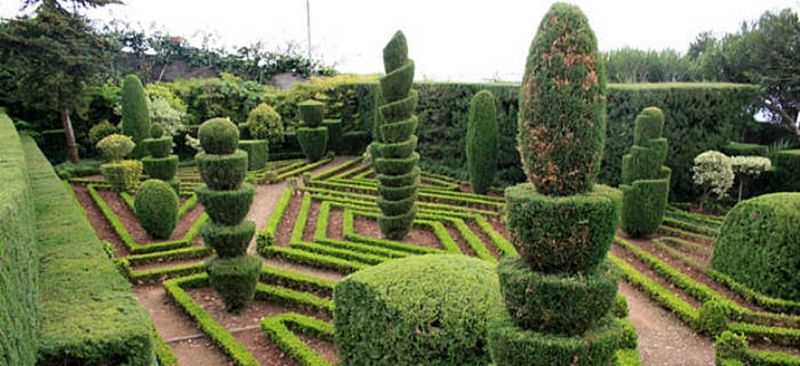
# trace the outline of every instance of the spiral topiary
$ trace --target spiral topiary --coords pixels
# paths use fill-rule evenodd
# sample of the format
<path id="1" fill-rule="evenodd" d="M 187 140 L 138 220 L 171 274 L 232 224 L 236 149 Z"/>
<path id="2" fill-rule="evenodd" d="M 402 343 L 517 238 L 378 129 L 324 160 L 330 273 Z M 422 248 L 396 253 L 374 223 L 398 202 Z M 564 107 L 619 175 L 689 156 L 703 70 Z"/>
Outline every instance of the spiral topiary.
<path id="1" fill-rule="evenodd" d="M 301 116 L 304 126 L 297 129 L 296 134 L 298 142 L 306 158 L 311 162 L 320 160 L 324 155 L 327 148 L 328 140 L 328 131 L 327 127 L 322 126 L 324 115 L 324 103 L 312 100 L 308 100 L 298 104 Z"/>
<path id="2" fill-rule="evenodd" d="M 475 95 L 471 101 L 466 140 L 466 155 L 470 182 L 475 193 L 486 194 L 494 180 L 496 170 L 498 129 L 494 96 L 487 90 L 482 90 Z"/>
<path id="3" fill-rule="evenodd" d="M 153 237 L 159 239 L 168 239 L 174 230 L 178 219 L 178 197 L 171 186 L 161 180 L 155 179 L 151 179 L 144 182 L 138 190 L 135 196 L 134 206 L 136 215 L 143 228 Z"/>
<path id="4" fill-rule="evenodd" d="M 418 140 L 415 134 L 418 120 L 414 113 L 418 100 L 418 93 L 411 89 L 414 76 L 414 62 L 407 57 L 408 52 L 407 41 L 402 32 L 398 30 L 383 50 L 383 58 L 386 75 L 380 79 L 381 93 L 381 104 L 378 108 L 380 116 L 379 137 L 378 141 L 373 143 L 371 150 L 373 165 L 379 180 L 379 198 L 378 203 L 383 213 L 378 220 L 381 231 L 386 238 L 400 241 L 410 232 L 417 211 L 415 201 L 420 172 L 417 166 L 419 155 L 414 151 Z"/>
<path id="5" fill-rule="evenodd" d="M 530 364 L 541 365 L 609 365 L 625 333 L 610 313 L 616 294 L 618 276 L 606 259 L 619 220 L 621 193 L 613 188 L 594 184 L 605 142 L 605 100 L 606 78 L 595 36 L 581 10 L 571 4 L 555 3 L 545 16 L 530 47 L 520 93 L 518 138 L 521 160 L 529 182 L 506 189 L 506 226 L 519 255 L 502 259 L 497 268 L 506 309 L 489 330 L 489 342 L 493 359 L 498 366 Z"/>
<path id="6" fill-rule="evenodd" d="M 203 205 L 210 219 L 201 229 L 204 242 L 215 250 L 216 256 L 209 261 L 207 268 L 210 285 L 218 292 L 229 312 L 239 312 L 248 305 L 253 298 L 261 266 L 261 260 L 246 254 L 247 247 L 255 232 L 255 224 L 244 219 L 253 201 L 254 187 L 249 184 L 243 184 L 248 163 L 248 154 L 244 151 L 236 149 L 239 143 L 239 131 L 237 126 L 227 119 L 215 118 L 202 123 L 198 131 L 201 145 L 205 151 L 197 154 L 196 159 L 202 180 L 206 184 L 196 188 L 198 199 Z"/>
<path id="7" fill-rule="evenodd" d="M 620 187 L 623 193 L 622 229 L 632 237 L 646 237 L 652 235 L 662 223 L 667 204 L 669 191 L 671 170 L 663 164 L 666 158 L 668 150 L 667 140 L 662 137 L 664 122 L 663 112 L 657 107 L 647 107 L 637 117 L 635 122 L 634 143 L 629 154 L 624 155 L 622 162 L 622 183 Z"/>
<path id="8" fill-rule="evenodd" d="M 141 141 L 150 136 L 151 122 L 145 92 L 141 80 L 135 75 L 128 75 L 123 82 L 121 93 L 122 119 L 122 133 L 131 137 L 136 145 L 133 155 L 134 158 L 139 158 L 145 155 L 145 148 Z"/>

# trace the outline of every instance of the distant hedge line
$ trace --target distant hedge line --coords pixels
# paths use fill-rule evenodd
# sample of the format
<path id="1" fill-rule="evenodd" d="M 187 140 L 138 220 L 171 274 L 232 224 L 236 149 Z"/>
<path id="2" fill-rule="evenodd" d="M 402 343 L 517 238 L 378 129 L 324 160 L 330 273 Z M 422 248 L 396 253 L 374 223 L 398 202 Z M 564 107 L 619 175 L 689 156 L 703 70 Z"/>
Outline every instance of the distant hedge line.
<path id="1" fill-rule="evenodd" d="M 672 142 L 666 163 L 673 171 L 671 191 L 673 200 L 688 200 L 696 195 L 691 179 L 692 160 L 698 154 L 709 149 L 716 149 L 730 141 L 739 139 L 752 120 L 750 108 L 758 93 L 756 86 L 737 84 L 710 83 L 662 83 L 658 84 L 610 84 L 608 92 L 608 123 L 606 148 L 599 181 L 616 186 L 619 182 L 622 156 L 632 143 L 635 117 L 644 107 L 653 106 L 661 108 L 665 114 L 664 136 Z M 474 94 L 483 89 L 491 91 L 495 96 L 499 129 L 498 182 L 503 185 L 522 181 L 524 177 L 520 167 L 519 157 L 516 147 L 516 134 L 519 85 L 510 83 L 499 84 L 422 82 L 415 85 L 420 95 L 417 113 L 420 119 L 418 150 L 421 156 L 421 164 L 429 170 L 466 179 L 465 140 L 470 101 Z M 357 98 L 356 103 L 344 103 L 358 106 L 354 115 L 342 119 L 352 124 L 349 129 L 361 128 L 368 132 L 374 117 L 374 95 L 377 83 L 351 83 L 339 87 L 354 89 L 353 93 L 339 93 Z"/>

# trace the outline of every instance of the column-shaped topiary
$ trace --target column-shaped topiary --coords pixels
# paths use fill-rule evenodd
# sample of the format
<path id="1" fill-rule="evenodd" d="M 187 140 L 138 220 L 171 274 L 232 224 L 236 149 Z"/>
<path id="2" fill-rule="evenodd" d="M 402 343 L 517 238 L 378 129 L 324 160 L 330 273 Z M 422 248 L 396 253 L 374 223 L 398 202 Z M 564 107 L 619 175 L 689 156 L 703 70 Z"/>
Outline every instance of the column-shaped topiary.
<path id="1" fill-rule="evenodd" d="M 296 134 L 298 142 L 306 158 L 311 162 L 320 160 L 324 155 L 327 148 L 328 138 L 328 128 L 322 125 L 324 117 L 324 103 L 313 100 L 307 100 L 298 104 L 302 121 L 304 126 L 297 129 Z"/>
<path id="2" fill-rule="evenodd" d="M 544 17 L 530 48 L 520 94 L 518 141 L 522 164 L 530 182 L 506 189 L 506 224 L 512 242 L 520 255 L 502 259 L 497 269 L 506 307 L 488 333 L 493 360 L 498 365 L 608 365 L 613 357 L 624 331 L 610 313 L 616 293 L 618 279 L 613 267 L 606 259 L 619 219 L 621 196 L 618 190 L 593 184 L 603 150 L 605 131 L 606 77 L 594 34 L 580 9 L 572 5 L 556 2 Z"/>
<path id="3" fill-rule="evenodd" d="M 178 156 L 172 154 L 173 140 L 171 136 L 164 136 L 162 128 L 158 125 L 152 125 L 151 130 L 150 137 L 143 140 L 148 156 L 141 158 L 144 171 L 150 178 L 162 180 L 166 182 L 175 190 L 176 194 L 180 194 L 180 181 L 175 178 L 178 166 Z"/>
<path id="4" fill-rule="evenodd" d="M 494 96 L 488 90 L 482 90 L 472 98 L 470 108 L 466 140 L 466 153 L 469 176 L 472 187 L 475 193 L 483 194 L 487 193 L 493 182 L 496 171 L 498 129 Z"/>
<path id="5" fill-rule="evenodd" d="M 622 183 L 620 187 L 623 193 L 622 229 L 632 237 L 646 237 L 652 235 L 662 223 L 667 204 L 669 191 L 671 170 L 663 165 L 668 152 L 668 140 L 662 137 L 664 122 L 663 112 L 657 107 L 647 107 L 635 119 L 634 143 L 629 153 L 623 156 L 622 165 Z"/>
<path id="6" fill-rule="evenodd" d="M 379 141 L 373 143 L 371 150 L 373 165 L 379 182 L 378 189 L 379 195 L 378 204 L 382 212 L 378 220 L 381 231 L 386 238 L 397 240 L 403 239 L 410 231 L 416 214 L 416 200 L 420 171 L 417 165 L 420 156 L 415 152 L 418 139 L 415 134 L 419 119 L 414 114 L 418 100 L 418 93 L 411 88 L 414 76 L 414 61 L 407 58 L 408 50 L 406 39 L 402 32 L 398 30 L 383 50 L 383 58 L 386 75 L 380 79 L 381 93 L 381 105 L 377 108 L 380 114 Z"/>
<path id="7" fill-rule="evenodd" d="M 134 158 L 141 158 L 145 153 L 145 149 L 142 141 L 150 136 L 151 124 L 147 101 L 143 86 L 140 80 L 137 76 L 132 74 L 127 76 L 123 81 L 121 93 L 122 119 L 122 133 L 131 137 L 136 145 L 133 155 Z"/>
<path id="8" fill-rule="evenodd" d="M 247 247 L 255 232 L 255 225 L 252 221 L 244 220 L 252 203 L 255 190 L 251 184 L 243 183 L 248 163 L 248 156 L 246 152 L 237 149 L 239 133 L 238 127 L 226 118 L 214 118 L 203 123 L 198 130 L 199 141 L 204 151 L 195 156 L 204 185 L 197 188 L 196 193 L 210 219 L 200 230 L 206 244 L 214 248 L 216 256 L 209 261 L 207 269 L 210 284 L 221 296 L 229 311 L 237 312 L 246 307 L 253 298 L 261 267 L 261 261 L 257 258 L 246 254 Z"/>

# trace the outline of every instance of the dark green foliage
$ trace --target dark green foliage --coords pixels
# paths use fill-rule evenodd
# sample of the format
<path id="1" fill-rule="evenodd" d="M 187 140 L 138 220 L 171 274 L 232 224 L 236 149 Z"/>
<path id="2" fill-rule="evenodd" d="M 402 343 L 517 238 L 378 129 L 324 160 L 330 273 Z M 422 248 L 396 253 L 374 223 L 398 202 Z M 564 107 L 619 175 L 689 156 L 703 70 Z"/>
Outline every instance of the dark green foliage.
<path id="1" fill-rule="evenodd" d="M 408 50 L 406 40 L 402 32 L 398 31 L 384 48 L 383 53 L 386 75 L 380 79 L 380 96 L 375 99 L 379 104 L 375 128 L 379 132 L 380 138 L 375 140 L 370 150 L 373 166 L 378 176 L 379 206 L 383 214 L 378 219 L 381 231 L 386 238 L 400 241 L 410 232 L 416 213 L 416 206 L 414 202 L 419 181 L 419 170 L 417 166 L 420 156 L 415 151 L 418 139 L 415 133 L 419 120 L 414 114 L 418 101 L 418 92 L 411 90 L 414 74 L 414 62 L 407 57 Z"/>
<path id="2" fill-rule="evenodd" d="M 237 149 L 239 137 L 239 132 L 236 125 L 226 118 L 212 118 L 201 124 L 198 130 L 198 136 L 201 145 L 204 151 L 209 154 L 228 154 L 232 153 Z"/>
<path id="3" fill-rule="evenodd" d="M 782 191 L 791 191 L 795 192 L 800 191 L 800 150 L 785 150 L 778 153 L 775 160 L 775 176 L 777 180 L 776 184 Z"/>
<path id="4" fill-rule="evenodd" d="M 530 183 L 525 183 L 506 189 L 505 193 L 507 214 L 506 225 L 512 242 L 523 259 L 535 270 L 549 273 L 585 271 L 590 270 L 604 260 L 616 231 L 621 207 L 621 198 L 618 190 L 597 184 L 593 190 L 580 195 L 560 197 L 545 196 L 534 191 Z"/>
<path id="5" fill-rule="evenodd" d="M 177 155 L 171 155 L 162 158 L 146 157 L 142 158 L 141 161 L 143 165 L 144 171 L 150 178 L 168 181 L 172 180 L 176 176 L 178 165 L 178 159 Z"/>
<path id="6" fill-rule="evenodd" d="M 740 202 L 728 213 L 715 244 L 711 263 L 713 268 L 752 288 L 756 289 L 768 295 L 789 300 L 800 301 L 800 273 L 798 266 L 800 259 L 800 193 L 776 193 L 757 197 Z"/>
<path id="7" fill-rule="evenodd" d="M 529 180 L 541 194 L 562 196 L 584 192 L 590 190 L 600 166 L 606 134 L 606 78 L 602 60 L 597 50 L 597 42 L 585 16 L 576 6 L 556 2 L 545 16 L 530 47 L 520 93 L 520 106 L 518 136 L 519 148 L 524 170 Z"/>
<path id="8" fill-rule="evenodd" d="M 492 358 L 497 365 L 526 365 L 605 366 L 609 365 L 619 347 L 624 331 L 619 322 L 610 318 L 602 319 L 600 324 L 580 336 L 564 336 L 553 334 L 542 333 L 520 329 L 509 319 L 504 319 L 490 326 L 489 335 Z"/>
<path id="9" fill-rule="evenodd" d="M 195 158 L 202 179 L 212 190 L 220 190 L 237 189 L 245 178 L 248 165 L 248 157 L 247 153 L 241 150 L 237 150 L 230 154 L 219 155 L 215 154 L 198 153 Z"/>
<path id="10" fill-rule="evenodd" d="M 715 337 L 719 335 L 727 329 L 728 318 L 732 315 L 732 311 L 727 303 L 717 300 L 706 301 L 699 309 L 697 321 L 699 329 L 701 330 L 711 337 Z"/>
<path id="11" fill-rule="evenodd" d="M 160 138 L 163 136 L 164 132 L 163 127 L 160 126 L 162 125 L 156 124 L 152 124 L 151 128 L 150 129 L 150 138 Z"/>
<path id="12" fill-rule="evenodd" d="M 768 154 L 768 147 L 764 145 L 745 143 L 733 142 L 729 142 L 729 143 L 720 147 L 720 151 L 725 154 L 729 156 L 761 156 L 766 157 Z"/>
<path id="13" fill-rule="evenodd" d="M 267 140 L 239 140 L 239 149 L 240 149 L 248 153 L 248 170 L 250 171 L 263 169 L 265 166 L 268 159 L 268 144 Z"/>
<path id="14" fill-rule="evenodd" d="M 204 184 L 195 190 L 199 201 L 203 204 L 206 212 L 214 223 L 222 225 L 237 225 L 245 218 L 250 208 L 255 192 L 255 187 L 248 183 L 243 183 L 239 189 L 233 190 L 213 190 Z"/>
<path id="15" fill-rule="evenodd" d="M 615 299 L 611 309 L 611 314 L 616 317 L 622 319 L 626 318 L 629 313 L 629 309 L 626 298 L 622 295 L 618 295 Z M 630 347 L 633 348 L 635 347 Z"/>
<path id="16" fill-rule="evenodd" d="M 334 290 L 335 341 L 339 351 L 340 365 L 416 365 L 422 362 L 427 365 L 485 365 L 490 363 L 486 342 L 486 333 L 489 315 L 498 308 L 502 308 L 502 301 L 493 267 L 484 261 L 459 255 L 426 255 L 394 260 L 352 274 L 339 283 Z"/>
<path id="17" fill-rule="evenodd" d="M 209 283 L 220 295 L 226 305 L 228 311 L 236 313 L 247 307 L 254 297 L 255 289 L 262 265 L 261 259 L 253 256 L 240 255 L 240 256 L 229 258 L 214 258 L 210 260 L 207 267 Z"/>
<path id="18" fill-rule="evenodd" d="M 305 126 L 315 128 L 321 126 L 324 116 L 324 110 L 325 104 L 321 102 L 313 100 L 306 100 L 306 101 L 299 103 L 298 107 L 300 111 L 301 118 Z"/>
<path id="19" fill-rule="evenodd" d="M 144 182 L 135 194 L 135 211 L 138 221 L 142 226 L 152 237 L 160 239 L 168 239 L 174 230 L 178 219 L 178 197 L 173 189 L 168 184 L 161 180 L 155 179 L 151 179 Z"/>
<path id="20" fill-rule="evenodd" d="M 486 194 L 493 183 L 497 164 L 497 151 L 498 129 L 494 96 L 486 89 L 476 94 L 471 100 L 466 140 L 466 156 L 470 182 L 475 193 Z"/>
<path id="21" fill-rule="evenodd" d="M 620 187 L 623 193 L 622 229 L 632 237 L 646 237 L 652 235 L 662 223 L 668 200 L 671 170 L 663 164 L 667 156 L 668 150 L 667 140 L 661 137 L 664 126 L 664 116 L 662 111 L 655 107 L 647 107 L 636 118 L 634 133 L 634 144 L 631 148 L 631 152 L 623 157 L 622 166 L 622 183 Z"/>
<path id="22" fill-rule="evenodd" d="M 256 228 L 254 222 L 247 220 L 237 225 L 233 226 L 221 225 L 214 222 L 207 222 L 201 227 L 200 232 L 205 242 L 214 249 L 218 257 L 227 258 L 239 256 L 245 253 L 250 242 L 255 233 Z"/>
<path id="23" fill-rule="evenodd" d="M 613 304 L 616 296 L 618 276 L 609 262 L 604 262 L 596 269 L 577 275 L 548 274 L 532 271 L 525 261 L 518 257 L 506 257 L 499 264 L 497 270 L 503 295 L 507 310 L 518 327 L 528 330 L 569 335 L 579 335 L 597 323 L 597 321 L 607 315 Z"/>
<path id="24" fill-rule="evenodd" d="M 124 79 L 121 94 L 122 116 L 122 132 L 131 137 L 136 145 L 133 156 L 137 158 L 142 157 L 145 153 L 144 146 L 142 143 L 143 139 L 150 137 L 151 122 L 145 93 L 141 81 L 136 75 L 129 75 Z"/>
<path id="25" fill-rule="evenodd" d="M 116 126 L 112 124 L 107 120 L 105 120 L 92 126 L 89 132 L 89 142 L 94 145 L 95 144 L 105 137 L 119 132 Z"/>
<path id="26" fill-rule="evenodd" d="M 314 162 L 320 160 L 326 152 L 328 140 L 328 132 L 326 127 L 301 127 L 296 130 L 297 138 L 303 153 L 310 162 Z"/>
<path id="27" fill-rule="evenodd" d="M 323 122 L 323 126 L 327 128 L 328 134 L 328 146 L 329 150 L 336 151 L 340 151 L 342 147 L 342 121 L 339 119 L 325 119 Z"/>
<path id="28" fill-rule="evenodd" d="M 112 189 L 119 192 L 130 192 L 134 191 L 139 183 L 139 179 L 143 170 L 142 162 L 135 160 L 120 160 L 122 161 L 107 163 L 101 165 L 101 171 L 104 178 L 111 186 Z"/>
<path id="29" fill-rule="evenodd" d="M 146 146 L 146 152 L 153 157 L 158 158 L 162 158 L 166 157 L 170 155 L 172 151 L 173 143 L 172 137 L 168 136 L 163 137 L 155 138 L 150 138 L 144 139 L 142 143 Z"/>

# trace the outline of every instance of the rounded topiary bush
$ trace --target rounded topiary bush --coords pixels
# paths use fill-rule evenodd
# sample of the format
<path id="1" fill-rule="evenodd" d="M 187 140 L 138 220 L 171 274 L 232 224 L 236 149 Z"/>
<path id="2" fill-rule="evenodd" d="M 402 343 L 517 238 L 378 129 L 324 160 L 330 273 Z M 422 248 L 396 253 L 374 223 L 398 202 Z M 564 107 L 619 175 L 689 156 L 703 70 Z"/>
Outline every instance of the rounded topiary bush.
<path id="1" fill-rule="evenodd" d="M 144 146 L 141 142 L 146 138 L 150 137 L 151 121 L 146 97 L 143 86 L 140 79 L 135 75 L 128 75 L 123 81 L 121 92 L 122 122 L 122 133 L 131 137 L 136 145 L 133 156 L 138 158 L 145 154 Z"/>
<path id="2" fill-rule="evenodd" d="M 271 144 L 279 144 L 284 142 L 284 126 L 280 114 L 268 104 L 262 103 L 249 112 L 246 124 L 249 130 L 250 136 L 252 139 L 266 140 Z"/>
<path id="3" fill-rule="evenodd" d="M 134 201 L 135 212 L 138 219 L 143 228 L 152 236 L 159 239 L 166 239 L 170 237 L 175 228 L 178 218 L 178 196 L 170 185 L 161 180 L 156 179 L 152 179 L 144 182 L 136 193 Z"/>
<path id="4" fill-rule="evenodd" d="M 458 255 L 426 255 L 394 260 L 354 273 L 340 282 L 334 290 L 335 341 L 339 350 L 340 365 L 414 365 L 423 363 L 427 365 L 485 365 L 490 363 L 485 337 L 490 313 L 503 305 L 493 265 L 477 259 Z"/>
<path id="5" fill-rule="evenodd" d="M 467 127 L 466 144 L 467 169 L 469 173 L 470 182 L 475 193 L 486 194 L 493 183 L 496 171 L 498 130 L 494 97 L 488 90 L 482 90 L 475 95 L 471 101 L 468 123 Z"/>
<path id="6" fill-rule="evenodd" d="M 208 154 L 228 154 L 233 153 L 237 149 L 239 138 L 239 131 L 236 125 L 226 118 L 212 118 L 201 124 L 198 130 L 198 137 L 202 148 Z"/>
<path id="7" fill-rule="evenodd" d="M 254 297 L 256 287 L 260 273 L 262 264 L 261 259 L 251 256 L 243 256 L 241 255 L 229 258 L 214 258 L 209 262 L 207 267 L 209 282 L 212 287 L 219 293 L 226 305 L 227 310 L 235 313 L 240 311 L 248 305 Z"/>
<path id="8" fill-rule="evenodd" d="M 537 33 L 530 46 L 521 88 L 517 135 L 523 168 L 529 180 L 541 194 L 565 196 L 590 190 L 599 169 L 604 147 L 606 130 L 606 78 L 601 56 L 598 51 L 596 38 L 584 14 L 576 6 L 557 2 L 550 9 L 540 24 Z"/>
<path id="9" fill-rule="evenodd" d="M 621 195 L 619 191 L 603 185 L 595 185 L 594 190 L 578 195 L 559 197 L 547 196 L 536 192 L 528 182 L 506 189 L 505 194 L 507 215 L 506 224 L 512 242 L 520 255 L 530 266 L 533 270 L 550 273 L 565 272 L 570 273 L 590 270 L 604 260 L 609 249 L 617 227 L 621 206 Z"/>
<path id="10" fill-rule="evenodd" d="M 136 145 L 133 141 L 133 139 L 128 136 L 119 134 L 111 134 L 101 139 L 96 145 L 96 146 L 102 153 L 105 158 L 111 161 L 118 161 L 124 158 L 133 152 Z"/>
<path id="11" fill-rule="evenodd" d="M 233 190 L 214 190 L 210 189 L 205 185 L 199 187 L 195 190 L 198 200 L 202 203 L 205 210 L 213 222 L 226 225 L 237 225 L 244 219 L 249 211 L 255 192 L 254 186 L 245 182 L 239 189 Z"/>
<path id="12" fill-rule="evenodd" d="M 531 330 L 545 331 L 573 335 L 581 334 L 609 313 L 616 297 L 618 276 L 610 262 L 605 262 L 590 272 L 568 276 L 531 271 L 527 264 L 520 257 L 506 257 L 500 263 L 497 270 L 507 310 L 519 327 Z"/>
<path id="13" fill-rule="evenodd" d="M 751 288 L 768 295 L 790 300 L 800 301 L 800 236 L 800 193 L 775 193 L 752 198 L 738 203 L 727 215 L 715 244 L 711 263 L 713 268 L 728 275 Z"/>
<path id="14" fill-rule="evenodd" d="M 163 127 L 159 124 L 152 124 L 152 125 L 150 129 L 150 137 L 153 138 L 160 138 L 164 135 L 164 131 Z"/>
<path id="15" fill-rule="evenodd" d="M 201 178 L 209 188 L 216 190 L 228 190 L 237 189 L 241 184 L 245 178 L 248 165 L 248 154 L 241 150 L 237 150 L 230 154 L 219 155 L 215 154 L 198 153 L 195 157 Z"/>

